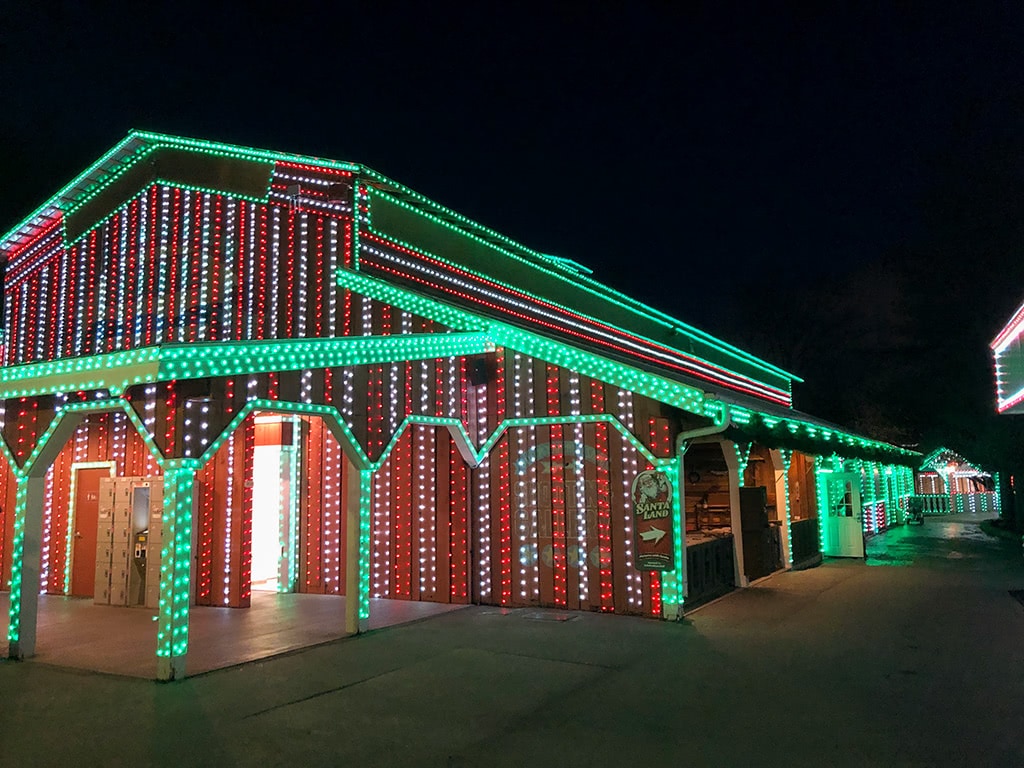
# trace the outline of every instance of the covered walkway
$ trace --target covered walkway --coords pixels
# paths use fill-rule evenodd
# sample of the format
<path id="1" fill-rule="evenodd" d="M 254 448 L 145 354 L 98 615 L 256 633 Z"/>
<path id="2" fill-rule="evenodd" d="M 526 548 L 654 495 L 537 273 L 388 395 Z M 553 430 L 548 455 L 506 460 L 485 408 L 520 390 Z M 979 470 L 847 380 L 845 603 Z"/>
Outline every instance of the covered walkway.
<path id="1" fill-rule="evenodd" d="M 189 675 L 196 675 L 344 638 L 345 598 L 331 595 L 254 593 L 250 609 L 195 607 L 190 610 Z M 35 662 L 92 671 L 152 679 L 155 660 L 156 632 L 156 612 L 142 608 L 124 608 L 96 605 L 90 599 L 41 594 L 39 609 L 39 638 Z M 370 630 L 401 624 L 465 607 L 464 605 L 392 600 L 371 600 Z M 6 634 L 10 593 L 0 593 L 0 629 Z"/>

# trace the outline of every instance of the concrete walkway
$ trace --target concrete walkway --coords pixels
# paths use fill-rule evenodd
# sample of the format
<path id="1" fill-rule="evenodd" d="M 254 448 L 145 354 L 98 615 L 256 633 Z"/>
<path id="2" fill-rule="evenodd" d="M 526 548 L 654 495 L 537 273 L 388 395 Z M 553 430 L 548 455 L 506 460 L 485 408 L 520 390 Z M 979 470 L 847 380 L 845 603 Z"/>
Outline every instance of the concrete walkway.
<path id="1" fill-rule="evenodd" d="M 1017 545 L 981 535 L 976 518 L 930 518 L 924 526 L 894 530 L 870 541 L 868 562 L 830 561 L 812 570 L 781 574 L 691 614 L 679 624 L 593 614 L 561 616 L 552 612 L 474 608 L 171 684 L 55 669 L 39 663 L 0 662 L 0 765 L 507 766 L 989 766 L 1024 766 L 1024 608 L 1007 591 L 1024 588 L 1024 563 Z"/>

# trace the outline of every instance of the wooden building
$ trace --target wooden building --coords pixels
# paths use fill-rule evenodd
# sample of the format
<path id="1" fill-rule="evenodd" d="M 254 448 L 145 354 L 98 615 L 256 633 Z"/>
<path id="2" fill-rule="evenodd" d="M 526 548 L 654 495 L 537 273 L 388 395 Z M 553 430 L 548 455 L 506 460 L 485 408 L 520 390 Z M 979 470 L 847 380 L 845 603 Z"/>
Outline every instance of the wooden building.
<path id="1" fill-rule="evenodd" d="M 576 262 L 538 253 L 363 166 L 135 131 L 3 237 L 5 323 L 0 388 L 0 574 L 10 586 L 10 656 L 34 653 L 39 591 L 156 610 L 157 677 L 183 676 L 191 611 L 248 606 L 254 588 L 343 596 L 347 632 L 358 632 L 373 598 L 588 610 L 676 618 L 687 599 L 703 600 L 777 570 L 832 555 L 863 556 L 863 531 L 908 493 L 913 452 L 859 437 L 792 409 L 793 375 L 607 287 Z"/>

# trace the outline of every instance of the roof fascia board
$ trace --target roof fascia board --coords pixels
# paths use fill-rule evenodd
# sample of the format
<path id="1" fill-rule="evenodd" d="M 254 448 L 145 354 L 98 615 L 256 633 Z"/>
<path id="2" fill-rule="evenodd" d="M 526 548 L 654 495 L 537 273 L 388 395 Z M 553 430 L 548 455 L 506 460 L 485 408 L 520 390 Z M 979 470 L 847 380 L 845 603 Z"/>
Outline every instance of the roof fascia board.
<path id="1" fill-rule="evenodd" d="M 666 314 L 650 307 L 575 270 L 567 270 L 564 261 L 529 249 L 423 197 L 401 186 L 402 191 L 428 206 L 432 206 L 447 217 L 456 217 L 468 227 L 484 231 L 489 235 L 500 239 L 503 245 L 499 245 L 473 231 L 467 231 L 433 212 L 425 211 L 379 189 L 373 192 L 387 198 L 394 204 L 425 217 L 438 224 L 475 239 L 507 257 L 517 260 L 554 278 L 573 284 L 586 284 L 587 289 L 626 310 L 662 326 L 671 332 L 687 334 L 721 352 L 767 372 L 800 383 L 804 382 L 802 378 Z M 400 187 L 397 183 L 364 167 L 364 173 L 372 174 L 386 184 Z M 392 240 L 395 234 L 372 230 L 372 208 L 370 209 L 371 232 Z"/>
<path id="2" fill-rule="evenodd" d="M 380 337 L 359 337 L 162 345 L 92 356 L 0 368 L 0 399 L 105 389 L 117 397 L 132 385 L 164 381 L 382 363 L 481 354 L 493 351 L 496 345 L 483 332 L 421 334 Z"/>

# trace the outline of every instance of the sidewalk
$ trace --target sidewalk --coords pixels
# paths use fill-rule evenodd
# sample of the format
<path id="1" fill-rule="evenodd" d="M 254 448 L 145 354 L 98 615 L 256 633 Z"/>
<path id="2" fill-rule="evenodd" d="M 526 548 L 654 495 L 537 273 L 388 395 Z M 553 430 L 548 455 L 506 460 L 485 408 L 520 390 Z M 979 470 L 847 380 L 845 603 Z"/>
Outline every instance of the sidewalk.
<path id="1" fill-rule="evenodd" d="M 974 521 L 928 519 L 923 527 L 901 528 L 870 540 L 869 562 L 833 561 L 807 571 L 784 573 L 703 609 L 681 624 L 594 614 L 574 614 L 568 622 L 552 612 L 474 608 L 167 685 L 56 669 L 37 663 L 0 663 L 0 765 L 179 765 L 543 766 L 683 765 L 702 766 L 1024 765 L 1020 715 L 1024 708 L 1024 608 L 1006 592 L 1024 587 L 1024 567 L 1017 547 L 982 535 Z"/>

